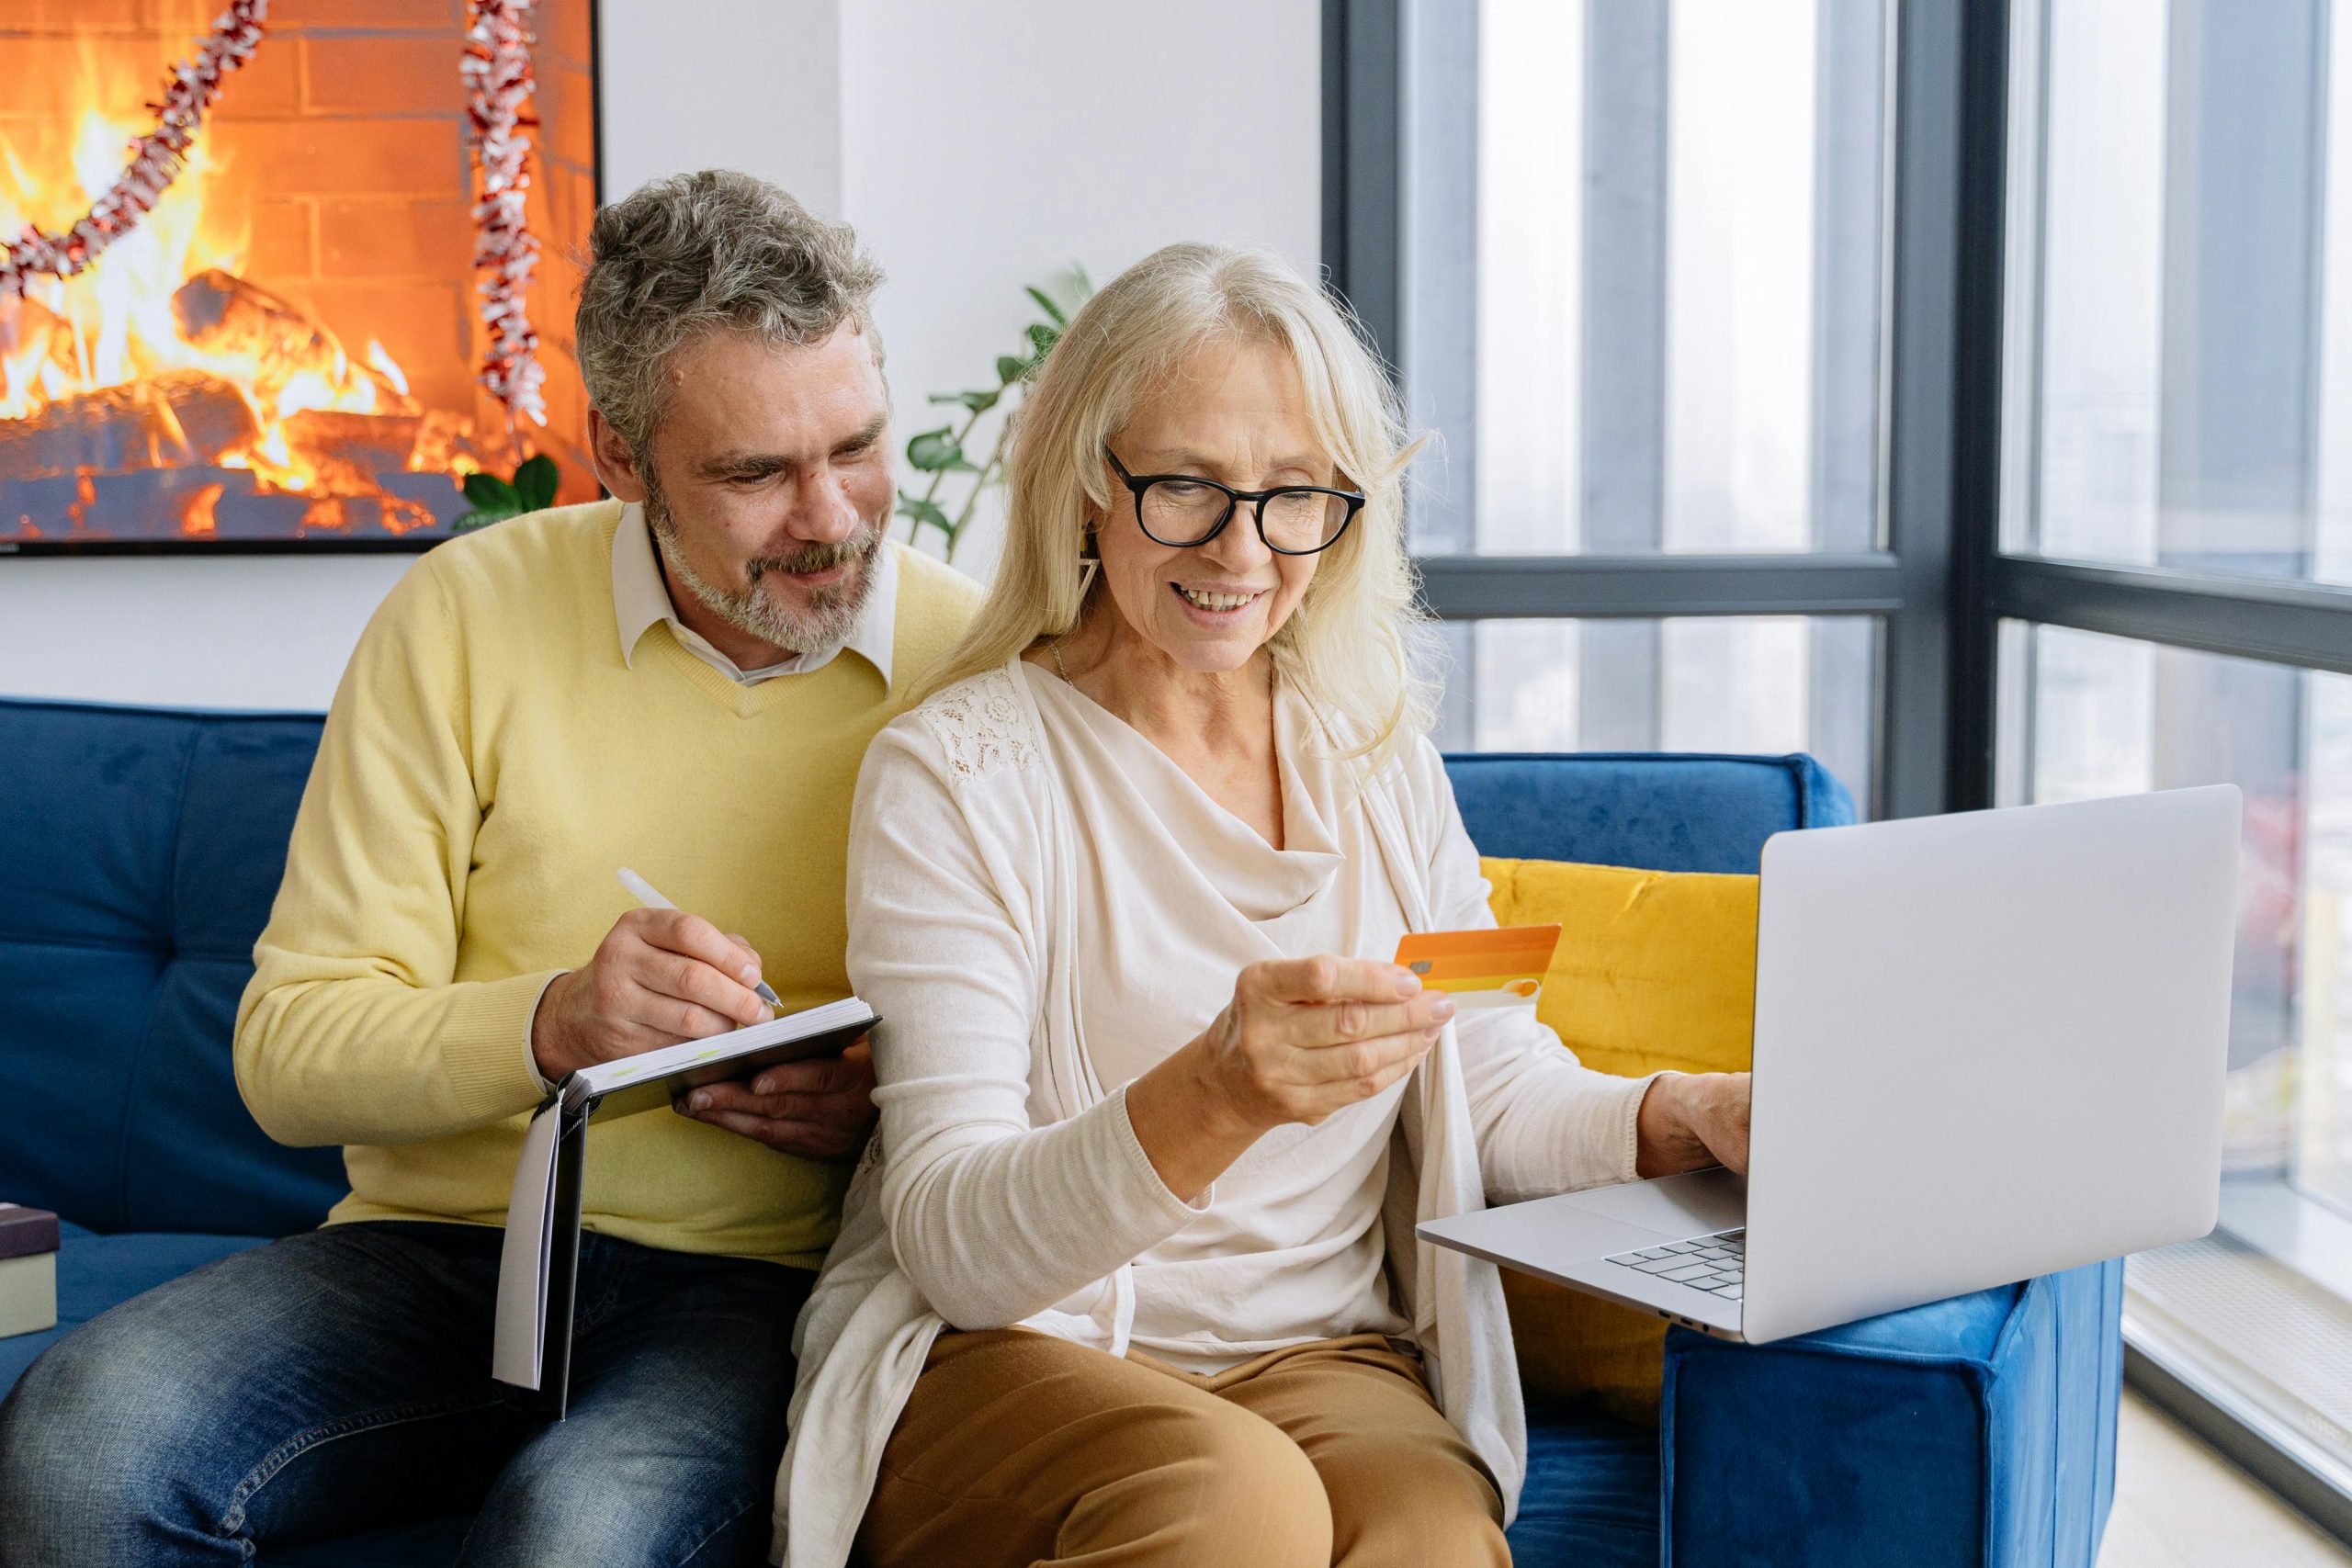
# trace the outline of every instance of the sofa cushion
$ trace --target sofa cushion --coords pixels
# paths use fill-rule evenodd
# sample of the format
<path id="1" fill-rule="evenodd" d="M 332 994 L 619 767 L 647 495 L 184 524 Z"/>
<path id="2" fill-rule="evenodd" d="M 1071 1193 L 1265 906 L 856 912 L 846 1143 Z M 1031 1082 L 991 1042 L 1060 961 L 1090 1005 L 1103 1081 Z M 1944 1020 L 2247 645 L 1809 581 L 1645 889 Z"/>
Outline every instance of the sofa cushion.
<path id="1" fill-rule="evenodd" d="M 1846 824 L 1854 820 L 1853 802 L 1844 786 L 1807 755 L 1766 757 L 1684 754 L 1590 752 L 1566 754 L 1452 754 L 1444 760 L 1466 830 L 1483 855 L 1610 864 L 1683 872 L 1755 873 L 1765 840 L 1780 829 Z"/>
<path id="2" fill-rule="evenodd" d="M 1656 1568 L 1660 1561 L 1659 1451 L 1657 1433 L 1581 1407 L 1533 1407 L 1528 1411 L 1528 1468 L 1518 1516 L 1508 1534 L 1514 1568 Z"/>
<path id="3" fill-rule="evenodd" d="M 100 1232 L 167 1230 L 275 1236 L 313 1225 L 345 1188 L 339 1150 L 283 1148 L 269 1142 L 242 1107 L 229 1058 L 234 1012 L 282 868 L 293 817 L 314 754 L 321 720 L 313 716 L 206 715 L 80 704 L 0 700 L 0 754 L 10 761 L 10 809 L 0 820 L 0 1077 L 11 1084 L 8 1125 L 40 1127 L 41 1137 L 0 1136 L 0 1192 Z"/>
<path id="4" fill-rule="evenodd" d="M 1487 859 L 1480 863 L 1491 887 L 1489 905 L 1500 924 L 1562 924 L 1564 931 L 1537 1003 L 1537 1015 L 1586 1066 L 1627 1077 L 1669 1068 L 1691 1073 L 1745 1071 L 1751 1058 L 1759 878 L 1752 874 L 1677 874 L 1543 861 Z"/>
<path id="5" fill-rule="evenodd" d="M 1746 1070 L 1751 1055 L 1758 880 L 1753 875 L 1668 873 L 1542 861 L 1489 859 L 1482 863 L 1496 919 L 1504 924 L 1560 923 L 1565 929 L 1537 1006 L 1537 1014 L 1588 1066 L 1626 1077 L 1668 1068 L 1693 1073 Z M 1532 1401 L 1553 1403 L 1588 1399 L 1621 1420 L 1656 1424 L 1666 1325 L 1663 1319 L 1508 1269 L 1501 1273 L 1523 1383 Z"/>
<path id="6" fill-rule="evenodd" d="M 263 1242 L 260 1237 L 164 1233 L 96 1235 L 79 1225 L 62 1221 L 57 1269 L 58 1322 L 55 1327 L 38 1333 L 0 1338 L 0 1395 L 4 1395 L 49 1344 L 118 1303 L 208 1263 Z"/>

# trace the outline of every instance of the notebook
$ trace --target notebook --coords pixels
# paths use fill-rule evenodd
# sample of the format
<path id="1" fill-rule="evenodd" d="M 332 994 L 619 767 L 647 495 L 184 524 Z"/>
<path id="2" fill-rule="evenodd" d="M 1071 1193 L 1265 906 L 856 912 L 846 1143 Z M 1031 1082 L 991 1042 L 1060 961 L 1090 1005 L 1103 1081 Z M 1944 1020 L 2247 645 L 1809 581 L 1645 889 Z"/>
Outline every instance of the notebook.
<path id="1" fill-rule="evenodd" d="M 703 1083 L 749 1077 L 776 1063 L 840 1053 L 880 1021 L 862 1000 L 851 998 L 732 1032 L 602 1063 L 567 1074 L 531 1118 L 518 1159 L 503 1247 L 494 1326 L 492 1377 L 500 1382 L 538 1393 L 537 1407 L 558 1420 L 566 1404 L 587 1128 L 592 1124 L 664 1107 Z"/>

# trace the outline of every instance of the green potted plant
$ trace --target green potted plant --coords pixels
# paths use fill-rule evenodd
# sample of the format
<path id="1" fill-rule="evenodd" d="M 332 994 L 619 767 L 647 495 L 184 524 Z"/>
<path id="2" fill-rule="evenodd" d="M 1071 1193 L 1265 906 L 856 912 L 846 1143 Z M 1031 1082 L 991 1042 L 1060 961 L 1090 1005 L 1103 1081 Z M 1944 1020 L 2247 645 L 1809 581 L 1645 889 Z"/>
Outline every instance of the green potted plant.
<path id="1" fill-rule="evenodd" d="M 961 408 L 962 418 L 911 436 L 905 451 L 910 468 L 929 477 L 920 491 L 900 490 L 896 514 L 909 520 L 907 541 L 916 543 L 926 526 L 943 535 L 945 558 L 952 561 L 986 490 L 1002 479 L 1006 436 L 1018 399 L 1068 324 L 1069 315 L 1091 294 L 1091 279 L 1075 265 L 1050 288 L 1029 286 L 1023 290 L 1045 316 L 1023 329 L 1024 354 L 998 355 L 993 387 L 931 395 L 931 403 Z M 968 455 L 976 428 L 991 411 L 1002 411 L 986 457 L 976 464 Z"/>
<path id="2" fill-rule="evenodd" d="M 461 533 L 554 504 L 560 479 L 557 464 L 546 454 L 537 454 L 519 463 L 511 480 L 482 471 L 467 475 L 462 481 L 463 491 L 471 508 L 450 524 L 451 533 Z"/>

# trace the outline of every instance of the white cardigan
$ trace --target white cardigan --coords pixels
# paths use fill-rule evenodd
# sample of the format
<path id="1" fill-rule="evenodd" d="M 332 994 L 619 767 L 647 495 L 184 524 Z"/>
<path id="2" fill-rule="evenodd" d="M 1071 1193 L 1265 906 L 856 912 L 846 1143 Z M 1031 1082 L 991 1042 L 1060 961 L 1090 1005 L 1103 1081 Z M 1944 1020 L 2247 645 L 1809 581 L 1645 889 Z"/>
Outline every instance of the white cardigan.
<path id="1" fill-rule="evenodd" d="M 1036 677 L 1017 661 L 942 693 L 881 731 L 862 767 L 850 838 L 848 968 L 854 987 L 886 1019 L 875 1040 L 881 1123 L 849 1186 L 841 1235 L 795 1331 L 799 1370 L 776 1495 L 772 1559 L 794 1568 L 839 1568 L 847 1562 L 888 1438 L 938 1333 L 1012 1325 L 1086 1292 L 1114 1354 L 1124 1350 L 1135 1304 L 1130 1261 L 1180 1231 L 1201 1213 L 1165 1188 L 1135 1137 L 1120 1087 L 1104 1091 L 1080 1041 L 1069 796 L 1027 682 Z M 1510 1518 L 1524 1472 L 1524 1419 L 1500 1283 L 1494 1266 L 1417 1240 L 1416 1221 L 1634 1176 L 1636 1115 L 1646 1083 L 1585 1070 L 1527 1010 L 1494 1009 L 1449 1024 L 1402 1098 L 1383 1220 L 1389 1272 L 1438 1404 L 1493 1472 Z M 1415 931 L 1491 926 L 1486 888 L 1436 750 L 1422 739 L 1365 786 L 1363 802 L 1399 903 Z"/>

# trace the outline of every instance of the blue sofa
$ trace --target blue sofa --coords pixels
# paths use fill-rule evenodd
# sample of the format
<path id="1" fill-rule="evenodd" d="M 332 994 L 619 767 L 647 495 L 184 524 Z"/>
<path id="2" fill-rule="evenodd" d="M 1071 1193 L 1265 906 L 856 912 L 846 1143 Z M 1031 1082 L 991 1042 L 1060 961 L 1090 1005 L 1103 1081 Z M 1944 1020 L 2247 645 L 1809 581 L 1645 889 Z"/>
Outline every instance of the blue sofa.
<path id="1" fill-rule="evenodd" d="M 230 1030 L 318 737 L 316 716 L 190 713 L 0 698 L 0 1197 L 54 1209 L 64 1222 L 58 1331 L 0 1340 L 1 1391 L 59 1334 L 138 1292 L 229 1253 L 313 1224 L 344 1189 L 337 1152 L 274 1145 L 243 1111 L 229 1068 Z M 1660 1429 L 1634 1428 L 1577 1408 L 1531 1411 L 1531 1473 L 1511 1544 L 1521 1563 L 1598 1568 L 1650 1563 L 2091 1568 L 2109 1502 L 2120 1366 L 2119 1263 L 2003 1288 L 1768 1347 L 1730 1346 L 1679 1331 L 1668 1341 Z M 1467 827 L 1486 852 L 1689 870 L 1752 871 L 1771 831 L 1851 820 L 1847 793 L 1810 759 L 1591 755 L 1459 757 L 1449 761 Z M 464 1521 L 447 1521 L 266 1552 L 266 1562 L 341 1568 L 448 1562 Z"/>

